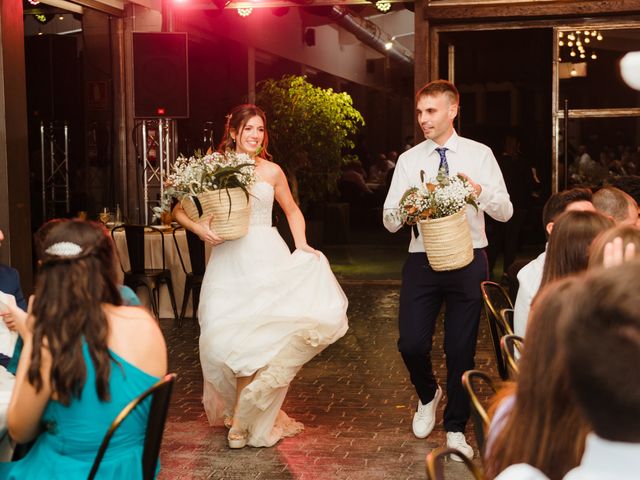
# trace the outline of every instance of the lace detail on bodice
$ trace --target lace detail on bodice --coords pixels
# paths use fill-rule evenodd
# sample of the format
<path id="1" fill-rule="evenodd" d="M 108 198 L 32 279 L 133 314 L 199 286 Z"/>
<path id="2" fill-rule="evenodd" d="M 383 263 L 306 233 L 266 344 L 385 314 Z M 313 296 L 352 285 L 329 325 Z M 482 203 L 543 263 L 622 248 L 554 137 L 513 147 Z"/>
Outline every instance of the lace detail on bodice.
<path id="1" fill-rule="evenodd" d="M 272 210 L 274 198 L 274 188 L 268 183 L 260 180 L 254 184 L 251 190 L 250 205 L 251 203 L 250 224 L 253 225 L 272 226 Z"/>

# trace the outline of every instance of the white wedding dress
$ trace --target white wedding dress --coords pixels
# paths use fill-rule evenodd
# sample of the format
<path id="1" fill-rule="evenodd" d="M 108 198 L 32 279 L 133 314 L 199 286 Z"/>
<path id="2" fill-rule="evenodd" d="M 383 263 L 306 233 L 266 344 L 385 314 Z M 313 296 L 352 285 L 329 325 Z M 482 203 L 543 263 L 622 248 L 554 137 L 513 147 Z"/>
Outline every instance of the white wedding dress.
<path id="1" fill-rule="evenodd" d="M 255 379 L 243 390 L 237 413 L 240 428 L 249 432 L 248 444 L 256 447 L 271 446 L 284 437 L 298 434 L 304 425 L 289 418 L 281 409 L 289 385 L 302 365 L 347 332 L 347 299 L 335 278 L 325 257 L 298 250 L 292 253 L 271 223 L 274 189 L 269 183 L 259 181 L 252 187 L 250 228 L 246 236 L 214 247 L 203 281 L 198 315 L 201 329 L 200 340 L 200 355 L 204 378 L 203 404 L 211 425 L 222 425 L 225 418 L 232 416 L 235 399 L 235 377 L 256 374 Z"/>

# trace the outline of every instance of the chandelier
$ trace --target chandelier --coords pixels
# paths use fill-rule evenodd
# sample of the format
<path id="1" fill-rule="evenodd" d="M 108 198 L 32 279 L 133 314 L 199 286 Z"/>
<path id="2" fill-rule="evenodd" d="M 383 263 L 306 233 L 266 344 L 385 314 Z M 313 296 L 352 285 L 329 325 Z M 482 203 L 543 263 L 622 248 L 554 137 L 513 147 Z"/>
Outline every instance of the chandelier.
<path id="1" fill-rule="evenodd" d="M 598 57 L 595 49 L 598 42 L 601 42 L 604 38 L 601 32 L 597 30 L 585 29 L 587 30 L 563 31 L 558 32 L 559 62 L 565 61 L 574 62 L 592 60 L 596 60 Z"/>

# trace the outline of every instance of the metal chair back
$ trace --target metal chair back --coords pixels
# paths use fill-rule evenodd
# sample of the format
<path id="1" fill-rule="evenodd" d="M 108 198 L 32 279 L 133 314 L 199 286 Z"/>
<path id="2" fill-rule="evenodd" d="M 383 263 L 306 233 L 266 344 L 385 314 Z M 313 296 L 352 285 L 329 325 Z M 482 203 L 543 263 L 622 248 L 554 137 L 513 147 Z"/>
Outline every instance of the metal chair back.
<path id="1" fill-rule="evenodd" d="M 484 372 L 477 370 L 468 370 L 462 374 L 462 384 L 469 396 L 471 407 L 475 433 L 478 446 L 481 452 L 484 453 L 485 440 L 489 425 L 489 417 L 486 409 L 479 398 L 480 383 L 484 383 L 491 391 L 494 395 L 496 392 L 496 388 L 492 379 Z"/>
<path id="2" fill-rule="evenodd" d="M 518 355 L 521 354 L 524 346 L 524 339 L 518 335 L 510 334 L 502 337 L 500 341 L 500 345 L 503 356 L 511 377 L 513 379 L 517 378 L 519 372 Z M 518 356 L 516 353 L 517 350 Z"/>
<path id="3" fill-rule="evenodd" d="M 87 480 L 92 480 L 96 477 L 102 460 L 106 452 L 113 435 L 130 413 L 136 409 L 147 397 L 152 396 L 145 436 L 143 454 L 141 459 L 143 475 L 143 479 L 154 479 L 156 471 L 158 458 L 166 419 L 173 386 L 177 376 L 174 372 L 167 375 L 124 407 L 111 424 L 100 446 Z"/>
<path id="4" fill-rule="evenodd" d="M 496 362 L 499 375 L 505 381 L 508 377 L 508 372 L 500 348 L 500 338 L 505 335 L 514 333 L 511 326 L 505 321 L 500 313 L 501 309 L 513 309 L 513 304 L 506 290 L 500 285 L 494 282 L 484 280 L 481 284 L 481 289 L 486 317 L 489 325 Z"/>
<path id="5" fill-rule="evenodd" d="M 454 454 L 460 457 L 467 469 L 475 480 L 484 480 L 484 476 L 480 468 L 458 450 L 454 448 L 445 447 L 433 449 L 426 457 L 426 464 L 427 478 L 430 480 L 445 480 L 444 469 L 442 463 L 443 459 L 448 456 Z"/>

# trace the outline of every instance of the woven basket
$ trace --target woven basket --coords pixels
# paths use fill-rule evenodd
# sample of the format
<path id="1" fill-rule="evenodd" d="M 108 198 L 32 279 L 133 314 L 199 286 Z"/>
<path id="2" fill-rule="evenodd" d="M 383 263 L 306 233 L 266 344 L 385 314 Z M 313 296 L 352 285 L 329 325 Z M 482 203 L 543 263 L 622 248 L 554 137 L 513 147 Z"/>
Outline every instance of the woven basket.
<path id="1" fill-rule="evenodd" d="M 197 200 L 201 207 L 201 215 L 193 197 L 184 197 L 181 201 L 181 205 L 191 220 L 197 221 L 208 215 L 212 215 L 211 228 L 216 234 L 225 240 L 235 240 L 247 234 L 250 215 L 250 206 L 246 193 L 240 188 L 229 188 L 202 193 L 197 195 Z"/>
<path id="2" fill-rule="evenodd" d="M 464 208 L 460 212 L 444 218 L 421 220 L 419 224 L 425 249 L 431 268 L 436 271 L 446 271 L 459 269 L 468 265 L 473 259 L 473 248 L 470 230 Z"/>

